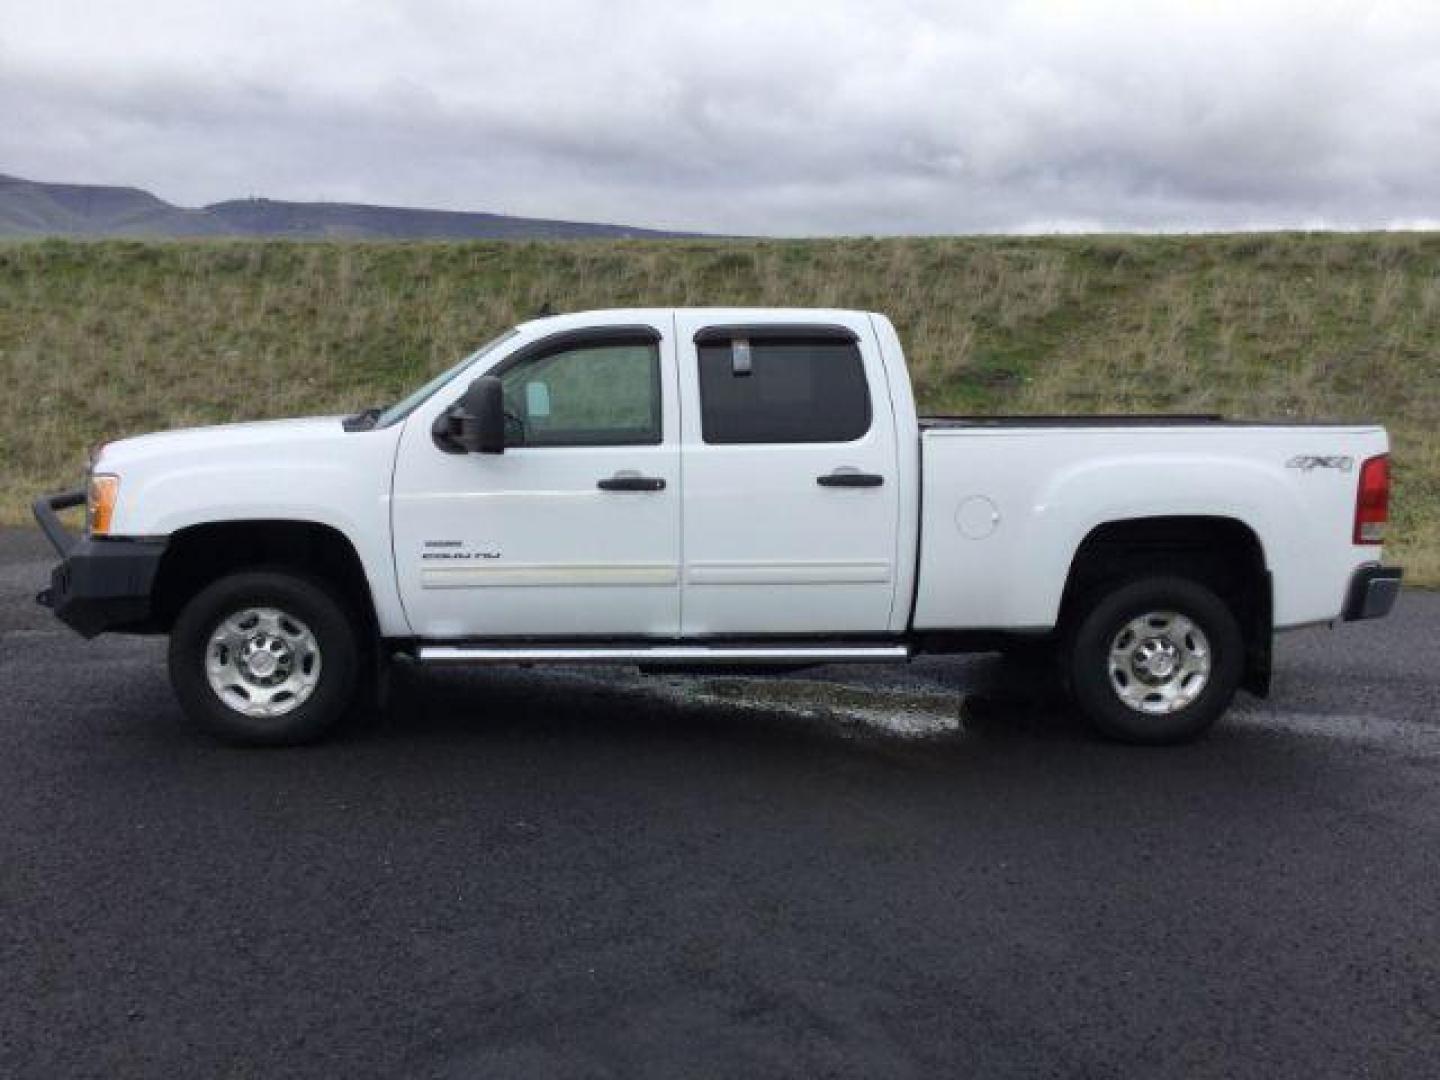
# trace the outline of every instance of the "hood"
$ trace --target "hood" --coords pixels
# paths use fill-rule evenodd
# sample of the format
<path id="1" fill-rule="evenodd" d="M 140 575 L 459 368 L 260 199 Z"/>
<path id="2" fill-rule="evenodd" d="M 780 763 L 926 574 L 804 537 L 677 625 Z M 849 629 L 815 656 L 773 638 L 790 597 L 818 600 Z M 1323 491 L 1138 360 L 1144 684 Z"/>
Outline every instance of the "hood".
<path id="1" fill-rule="evenodd" d="M 348 436 L 342 425 L 343 415 L 252 422 L 179 429 L 121 439 L 104 445 L 95 464 L 96 471 L 123 468 L 127 465 L 165 457 L 205 455 L 237 449 L 295 447 L 299 450 L 307 444 L 336 440 Z"/>

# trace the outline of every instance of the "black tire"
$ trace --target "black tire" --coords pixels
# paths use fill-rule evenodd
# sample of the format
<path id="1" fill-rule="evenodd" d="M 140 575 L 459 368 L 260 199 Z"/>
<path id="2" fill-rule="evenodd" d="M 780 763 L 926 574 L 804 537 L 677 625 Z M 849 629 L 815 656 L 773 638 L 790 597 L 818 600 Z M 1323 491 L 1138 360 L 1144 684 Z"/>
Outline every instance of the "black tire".
<path id="1" fill-rule="evenodd" d="M 1166 745 L 1190 741 L 1205 732 L 1227 710 L 1240 683 L 1244 665 L 1244 637 L 1234 613 L 1221 597 L 1200 582 L 1176 576 L 1156 576 L 1129 580 L 1092 594 L 1075 615 L 1064 665 L 1073 697 L 1093 726 L 1105 737 L 1133 744 Z M 1192 700 L 1170 712 L 1150 713 L 1127 704 L 1117 682 L 1128 686 L 1131 678 L 1124 670 L 1112 678 L 1110 659 L 1111 645 L 1132 620 L 1150 613 L 1175 613 L 1189 619 L 1208 641 L 1209 676 Z M 1133 694 L 1148 691 L 1148 686 L 1137 682 Z"/>
<path id="2" fill-rule="evenodd" d="M 322 581 L 280 570 L 254 570 L 225 576 L 200 591 L 183 607 L 170 632 L 169 669 L 172 686 L 186 716 L 194 727 L 226 742 L 243 745 L 297 745 L 315 741 L 332 731 L 351 709 L 361 682 L 362 640 L 354 617 Z M 279 716 L 249 716 L 227 703 L 211 685 L 206 666 L 211 636 L 226 619 L 244 610 L 273 608 L 300 621 L 312 634 L 318 649 L 317 677 L 308 696 Z"/>

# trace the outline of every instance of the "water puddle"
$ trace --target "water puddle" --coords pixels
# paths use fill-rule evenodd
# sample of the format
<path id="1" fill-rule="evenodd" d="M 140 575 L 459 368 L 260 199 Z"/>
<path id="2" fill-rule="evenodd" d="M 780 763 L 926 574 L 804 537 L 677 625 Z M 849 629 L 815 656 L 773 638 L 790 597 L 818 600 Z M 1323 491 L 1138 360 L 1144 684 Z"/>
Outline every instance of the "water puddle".
<path id="1" fill-rule="evenodd" d="M 755 678 L 732 676 L 648 675 L 611 673 L 607 676 L 583 669 L 568 669 L 564 677 L 657 699 L 676 706 L 723 708 L 751 712 L 776 713 L 839 724 L 857 734 L 868 733 L 911 739 L 939 738 L 953 735 L 961 730 L 962 694 L 911 687 L 864 687 L 817 679 Z"/>

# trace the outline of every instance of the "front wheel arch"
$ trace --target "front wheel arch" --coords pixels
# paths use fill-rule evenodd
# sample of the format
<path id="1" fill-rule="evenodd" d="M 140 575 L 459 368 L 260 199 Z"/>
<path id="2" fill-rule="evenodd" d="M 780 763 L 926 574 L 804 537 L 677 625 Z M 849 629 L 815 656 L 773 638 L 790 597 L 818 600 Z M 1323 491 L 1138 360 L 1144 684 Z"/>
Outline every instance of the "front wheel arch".
<path id="1" fill-rule="evenodd" d="M 257 519 L 210 522 L 181 529 L 170 535 L 152 587 L 152 619 L 155 630 L 168 631 L 186 604 L 211 583 L 230 574 L 263 569 L 284 570 L 326 583 L 372 636 L 378 634 L 374 598 L 361 557 L 350 539 L 335 527 L 310 521 L 282 519 Z"/>

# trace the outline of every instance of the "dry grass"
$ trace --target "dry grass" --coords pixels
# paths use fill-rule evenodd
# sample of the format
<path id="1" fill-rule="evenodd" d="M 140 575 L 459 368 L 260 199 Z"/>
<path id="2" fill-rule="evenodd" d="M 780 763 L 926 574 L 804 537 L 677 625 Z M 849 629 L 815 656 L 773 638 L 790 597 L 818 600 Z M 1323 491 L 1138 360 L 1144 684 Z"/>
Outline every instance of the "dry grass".
<path id="1" fill-rule="evenodd" d="M 1394 553 L 1422 581 L 1440 580 L 1440 235 L 1274 235 L 1228 237 L 400 244 L 46 242 L 0 244 L 0 520 L 22 521 L 33 492 L 74 483 L 90 441 L 185 424 L 356 408 L 392 399 L 497 330 L 550 303 L 560 309 L 634 305 L 743 304 L 826 305 L 886 310 L 901 330 L 922 406 L 943 411 L 1212 410 L 1253 417 L 1374 418 L 1387 423 L 1395 439 L 1398 482 Z"/>

